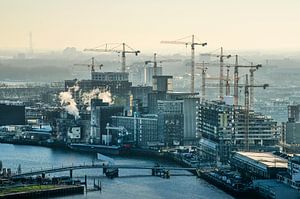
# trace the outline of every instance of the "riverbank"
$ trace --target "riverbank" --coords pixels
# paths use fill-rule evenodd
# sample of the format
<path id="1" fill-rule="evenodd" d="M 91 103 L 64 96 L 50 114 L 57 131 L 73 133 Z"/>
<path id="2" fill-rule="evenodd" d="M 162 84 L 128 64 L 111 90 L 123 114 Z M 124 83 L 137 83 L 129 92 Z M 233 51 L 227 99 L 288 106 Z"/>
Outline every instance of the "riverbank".
<path id="1" fill-rule="evenodd" d="M 84 194 L 84 188 L 83 186 L 73 185 L 27 185 L 29 186 L 24 186 L 7 188 L 3 188 L 0 192 L 0 199 L 10 199 L 29 198 L 45 198 L 59 196 L 64 196 L 78 194 Z"/>
<path id="2" fill-rule="evenodd" d="M 142 170 L 126 169 L 120 170 L 120 178 L 109 179 L 103 176 L 102 170 L 95 169 L 89 170 L 77 170 L 73 172 L 73 177 L 82 179 L 86 174 L 88 177 L 88 187 L 92 187 L 95 178 L 101 181 L 103 187 L 102 194 L 98 191 L 94 192 L 88 192 L 87 195 L 79 195 L 60 197 L 56 198 L 72 199 L 97 198 L 129 198 L 136 199 L 171 198 L 175 199 L 188 198 L 203 198 L 218 199 L 220 198 L 229 199 L 233 198 L 219 189 L 206 183 L 204 180 L 193 177 L 186 171 L 182 171 L 174 172 L 174 176 L 171 175 L 170 179 L 165 179 L 151 176 L 151 172 Z M 96 160 L 97 155 L 90 153 L 45 147 L 22 145 L 0 144 L 0 159 L 3 163 L 3 167 L 12 169 L 12 171 L 17 171 L 18 165 L 22 165 L 22 172 L 26 172 L 44 169 L 44 168 L 59 167 L 67 165 L 79 165 L 84 163 L 91 163 Z M 137 155 L 128 155 L 124 156 L 113 156 L 116 165 L 135 165 L 139 166 L 148 165 L 154 165 L 158 163 L 163 166 L 169 166 L 174 167 L 179 164 L 175 164 L 165 158 L 159 159 L 149 155 L 135 156 Z M 50 176 L 56 176 L 67 175 L 70 173 L 61 173 Z"/>

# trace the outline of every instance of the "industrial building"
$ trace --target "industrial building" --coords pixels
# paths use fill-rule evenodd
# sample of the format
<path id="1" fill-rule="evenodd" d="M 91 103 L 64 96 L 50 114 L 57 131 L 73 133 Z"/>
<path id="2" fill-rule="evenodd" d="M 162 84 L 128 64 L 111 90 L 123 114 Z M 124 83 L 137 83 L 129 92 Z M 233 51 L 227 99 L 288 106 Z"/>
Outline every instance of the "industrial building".
<path id="1" fill-rule="evenodd" d="M 125 139 L 124 137 L 124 142 L 131 143 L 139 147 L 148 148 L 153 146 L 157 146 L 163 144 L 163 142 L 161 132 L 158 131 L 158 119 L 156 115 L 146 116 L 148 115 L 142 116 L 135 115 L 134 117 L 118 116 L 112 116 L 112 126 L 117 127 L 124 127 L 127 131 L 129 134 Z"/>
<path id="2" fill-rule="evenodd" d="M 295 122 L 299 122 L 300 120 L 300 106 L 299 104 L 297 105 L 289 105 L 288 108 L 288 121 Z"/>
<path id="3" fill-rule="evenodd" d="M 153 76 L 153 90 L 152 92 L 148 94 L 148 105 L 149 113 L 154 114 L 158 113 L 157 112 L 157 101 L 160 100 L 166 100 L 167 94 L 168 93 L 173 91 L 173 81 L 172 76 Z"/>
<path id="4" fill-rule="evenodd" d="M 272 179 L 277 178 L 277 174 L 281 172 L 286 172 L 288 167 L 288 160 L 267 152 L 235 152 L 231 158 L 230 161 L 230 165 L 244 175 L 252 179 Z"/>
<path id="5" fill-rule="evenodd" d="M 114 99 L 114 103 L 118 105 L 125 106 L 123 107 L 129 112 L 129 99 L 132 83 L 128 79 L 128 73 L 114 72 L 92 72 L 92 79 L 88 80 L 76 80 L 78 79 L 70 80 L 65 80 L 65 90 L 71 92 L 76 102 L 80 107 L 83 104 L 82 99 L 82 94 L 90 92 L 94 89 L 104 90 L 105 91 L 109 91 Z M 71 89 L 68 88 L 74 88 L 75 86 L 79 86 L 79 90 Z"/>
<path id="6" fill-rule="evenodd" d="M 152 66 L 147 66 L 149 67 L 145 67 L 144 70 L 144 84 L 148 86 L 152 86 L 153 84 L 153 76 L 155 76 L 154 71 L 154 67 Z M 162 67 L 157 67 L 156 70 L 157 74 L 155 75 L 159 76 L 162 76 Z"/>
<path id="7" fill-rule="evenodd" d="M 0 126 L 9 125 L 24 125 L 25 123 L 25 106 L 22 104 L 11 103 L 9 104 L 0 104 Z"/>
<path id="8" fill-rule="evenodd" d="M 198 123 L 198 107 L 201 99 L 194 97 L 191 98 L 184 98 L 183 101 L 183 107 L 184 123 L 184 127 L 183 144 L 186 145 L 193 145 L 198 144 L 200 137 L 200 133 Z"/>
<path id="9" fill-rule="evenodd" d="M 152 92 L 152 86 L 132 86 L 131 89 L 131 93 L 133 97 L 133 100 L 138 100 L 141 104 L 142 108 L 143 109 L 139 111 L 142 113 L 147 113 L 148 111 L 148 94 Z"/>
<path id="10" fill-rule="evenodd" d="M 291 178 L 287 180 L 286 180 L 288 184 L 297 189 L 300 190 L 300 155 L 295 155 L 289 159 L 288 166 L 288 171 L 289 175 Z"/>
<path id="11" fill-rule="evenodd" d="M 300 145 L 300 122 L 288 122 L 286 123 L 285 136 L 285 144 L 294 145 Z"/>
<path id="12" fill-rule="evenodd" d="M 182 118 L 184 118 L 182 113 L 161 113 L 159 114 L 158 115 L 158 128 L 163 137 L 164 142 L 167 147 L 178 146 L 183 144 L 183 129 L 184 123 L 183 125 L 184 119 Z"/>
<path id="13" fill-rule="evenodd" d="M 124 115 L 123 114 L 124 108 L 121 106 L 111 106 L 107 103 L 105 103 L 100 99 L 92 99 L 91 102 L 91 127 L 90 138 L 90 142 L 95 144 L 96 143 L 101 144 L 103 140 L 103 135 L 106 135 L 106 128 L 107 124 L 112 122 L 111 117 L 112 116 Z"/>
<path id="14" fill-rule="evenodd" d="M 206 101 L 202 101 L 198 107 L 199 109 L 198 124 L 201 136 L 200 144 L 204 156 L 212 154 L 211 150 L 217 150 L 213 153 L 217 157 L 206 157 L 209 159 L 213 159 L 225 163 L 229 160 L 231 151 L 236 150 L 265 151 L 277 150 L 275 146 L 279 140 L 279 132 L 277 124 L 274 120 L 269 117 L 263 115 L 252 111 L 249 112 L 249 123 L 248 130 L 245 121 L 245 110 L 241 107 L 237 107 L 223 103 L 225 102 L 215 101 L 210 102 Z"/>
<path id="15" fill-rule="evenodd" d="M 128 77 L 129 75 L 128 73 L 118 72 L 91 72 L 92 80 L 97 81 L 107 81 L 105 82 L 114 81 L 129 81 Z"/>

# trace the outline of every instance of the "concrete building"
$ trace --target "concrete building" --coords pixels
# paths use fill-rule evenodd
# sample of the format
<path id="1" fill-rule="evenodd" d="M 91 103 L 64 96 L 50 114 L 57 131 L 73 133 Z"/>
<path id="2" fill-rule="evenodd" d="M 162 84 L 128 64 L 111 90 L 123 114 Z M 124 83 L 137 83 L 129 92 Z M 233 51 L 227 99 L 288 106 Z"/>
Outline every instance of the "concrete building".
<path id="1" fill-rule="evenodd" d="M 25 106 L 21 104 L 17 104 L 13 103 L 14 104 L 0 104 L 0 126 L 9 125 L 24 125 L 25 123 Z"/>
<path id="2" fill-rule="evenodd" d="M 173 91 L 173 81 L 172 76 L 153 76 L 153 90 L 152 92 L 148 94 L 148 109 L 150 114 L 156 114 L 157 112 L 157 101 L 160 100 L 166 100 L 167 96 L 167 92 L 168 93 Z"/>
<path id="3" fill-rule="evenodd" d="M 247 138 L 250 151 L 269 151 L 276 150 L 275 146 L 278 142 L 280 137 L 277 123 L 269 117 L 250 111 L 249 116 L 249 124 L 248 135 L 246 138 L 245 112 L 242 107 L 235 107 L 218 101 L 208 102 L 205 101 L 199 104 L 199 112 L 198 123 L 202 139 L 200 141 L 203 153 L 211 153 L 212 148 L 206 146 L 215 146 L 217 156 L 216 160 L 224 163 L 228 161 L 230 156 L 230 152 L 234 150 L 244 150 L 249 148 L 246 146 L 246 140 Z M 208 141 L 212 144 L 207 145 Z"/>
<path id="4" fill-rule="evenodd" d="M 184 145 L 194 145 L 198 143 L 200 138 L 200 135 L 198 123 L 198 107 L 200 102 L 200 98 L 185 98 L 183 101 L 183 105 L 184 125 L 184 134 L 183 139 Z"/>
<path id="5" fill-rule="evenodd" d="M 144 70 L 144 84 L 148 86 L 152 86 L 153 84 L 154 69 L 153 66 L 148 66 L 150 67 L 145 67 Z M 158 76 L 162 76 L 162 67 L 157 67 L 157 74 Z"/>
<path id="6" fill-rule="evenodd" d="M 159 100 L 157 101 L 158 113 L 178 114 L 182 114 L 183 112 L 183 100 Z"/>
<path id="7" fill-rule="evenodd" d="M 124 108 L 121 106 L 109 106 L 109 104 L 108 103 L 104 103 L 101 99 L 92 99 L 91 102 L 91 123 L 90 142 L 93 143 L 102 143 L 103 138 L 102 140 L 103 135 L 106 135 L 106 129 L 107 123 L 111 123 L 111 116 L 123 115 Z"/>
<path id="8" fill-rule="evenodd" d="M 133 117 L 119 116 L 112 116 L 112 126 L 117 127 L 123 127 L 128 131 L 129 135 L 125 138 L 124 137 L 124 142 L 131 143 L 139 147 L 146 148 L 162 145 L 160 144 L 163 143 L 162 136 L 163 135 L 159 134 L 158 127 L 158 120 L 157 116 L 142 116 L 137 116 L 137 115 Z"/>
<path id="9" fill-rule="evenodd" d="M 92 76 L 92 80 L 101 81 L 108 81 L 106 82 L 113 81 L 129 81 L 128 77 L 129 75 L 128 73 L 120 72 L 92 72 L 91 75 Z"/>
<path id="10" fill-rule="evenodd" d="M 292 184 L 291 182 L 291 184 L 295 186 L 297 185 L 297 188 L 300 189 L 300 155 L 295 155 L 291 158 L 290 159 L 288 163 L 288 171 L 291 177 Z"/>
<path id="11" fill-rule="evenodd" d="M 81 107 L 83 106 L 82 95 L 86 93 L 90 92 L 95 89 L 109 91 L 114 99 L 114 104 L 122 106 L 129 112 L 129 99 L 132 83 L 128 81 L 128 73 L 112 72 L 92 72 L 92 80 L 76 80 L 78 79 L 70 80 L 65 80 L 65 91 L 71 90 L 70 91 L 77 104 Z M 75 85 L 79 87 L 79 90 L 69 89 L 70 88 L 74 88 Z"/>
<path id="12" fill-rule="evenodd" d="M 291 145 L 299 145 L 300 143 L 300 122 L 288 122 L 286 123 L 285 136 L 285 143 Z"/>
<path id="13" fill-rule="evenodd" d="M 131 93 L 133 97 L 133 100 L 139 100 L 141 103 L 143 110 L 142 112 L 147 113 L 148 111 L 148 94 L 152 92 L 152 86 L 132 86 L 131 89 Z"/>
<path id="14" fill-rule="evenodd" d="M 184 138 L 183 131 L 184 125 L 183 104 L 183 100 L 158 100 L 157 103 L 158 109 L 157 114 L 158 112 L 159 124 L 159 129 L 161 129 L 163 137 L 164 143 L 165 141 L 166 146 L 173 146 L 182 145 L 183 143 L 183 136 Z"/>
<path id="15" fill-rule="evenodd" d="M 295 122 L 299 122 L 300 120 L 300 105 L 289 105 L 288 108 L 288 121 Z"/>
<path id="16" fill-rule="evenodd" d="M 163 137 L 164 142 L 167 147 L 177 146 L 183 144 L 183 125 L 184 127 L 183 120 L 183 114 L 181 113 L 159 113 L 158 116 L 158 128 Z"/>
<path id="17" fill-rule="evenodd" d="M 271 153 L 259 152 L 235 152 L 230 161 L 230 163 L 232 167 L 237 169 L 239 172 L 252 179 L 267 179 L 274 178 L 276 179 L 278 173 L 287 171 L 288 165 L 288 160 L 275 155 Z"/>

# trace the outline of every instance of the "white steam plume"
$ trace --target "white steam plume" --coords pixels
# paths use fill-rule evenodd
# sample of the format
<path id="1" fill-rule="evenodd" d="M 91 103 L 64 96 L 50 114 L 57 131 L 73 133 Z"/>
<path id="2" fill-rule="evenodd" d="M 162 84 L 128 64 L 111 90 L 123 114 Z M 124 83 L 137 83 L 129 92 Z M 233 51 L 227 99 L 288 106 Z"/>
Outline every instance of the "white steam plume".
<path id="1" fill-rule="evenodd" d="M 110 92 L 106 90 L 101 90 L 98 88 L 96 89 L 95 89 L 90 92 L 86 92 L 82 94 L 82 100 L 84 104 L 85 105 L 87 106 L 87 110 L 90 110 L 91 108 L 91 99 L 102 99 L 104 103 L 105 102 L 111 104 L 113 104 L 113 101 L 112 96 Z"/>
<path id="2" fill-rule="evenodd" d="M 75 119 L 78 119 L 79 117 L 79 109 L 78 111 L 77 105 L 75 101 L 72 96 L 72 95 L 70 91 L 65 91 L 67 92 L 61 92 L 59 95 L 60 101 L 61 99 L 61 104 L 68 113 L 75 116 Z"/>

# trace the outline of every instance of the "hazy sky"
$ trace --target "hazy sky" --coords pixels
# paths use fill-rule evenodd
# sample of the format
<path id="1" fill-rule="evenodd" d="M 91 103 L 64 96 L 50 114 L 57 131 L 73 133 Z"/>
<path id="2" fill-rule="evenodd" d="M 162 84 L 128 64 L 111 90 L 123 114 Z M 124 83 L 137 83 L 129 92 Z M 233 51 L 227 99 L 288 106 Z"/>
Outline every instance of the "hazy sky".
<path id="1" fill-rule="evenodd" d="M 166 51 L 172 48 L 174 52 L 186 50 L 184 46 L 159 44 L 161 40 L 172 40 L 193 34 L 203 41 L 208 42 L 208 48 L 215 49 L 222 45 L 228 49 L 241 49 L 245 50 L 260 49 L 285 50 L 300 50 L 300 0 L 0 0 L 0 22 L 1 27 L 0 48 L 28 48 L 29 42 L 29 31 L 33 36 L 33 44 L 35 49 L 62 49 L 68 46 L 73 46 L 79 49 L 87 47 L 94 47 L 107 42 L 125 42 L 134 48 L 145 52 Z"/>

